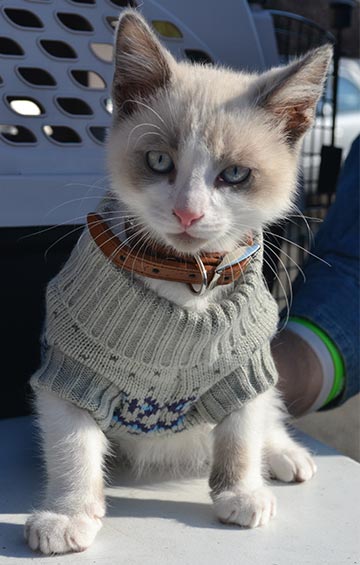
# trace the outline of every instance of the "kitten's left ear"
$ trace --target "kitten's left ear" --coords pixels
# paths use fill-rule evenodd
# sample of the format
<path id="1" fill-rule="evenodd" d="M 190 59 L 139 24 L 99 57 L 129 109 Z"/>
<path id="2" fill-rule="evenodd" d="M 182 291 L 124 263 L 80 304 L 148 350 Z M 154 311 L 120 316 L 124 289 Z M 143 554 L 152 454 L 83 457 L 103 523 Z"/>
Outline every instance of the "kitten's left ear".
<path id="1" fill-rule="evenodd" d="M 171 74 L 170 65 L 174 60 L 170 54 L 160 43 L 144 19 L 134 10 L 125 10 L 121 16 L 117 28 L 114 51 L 115 67 L 112 92 L 115 116 L 119 118 L 132 113 L 138 107 L 136 101 L 143 100 L 156 93 L 157 90 L 166 86 L 170 80 Z"/>
<path id="2" fill-rule="evenodd" d="M 285 133 L 290 144 L 294 145 L 312 124 L 315 116 L 316 105 L 321 95 L 332 53 L 332 46 L 328 44 L 312 51 L 299 60 L 282 68 L 271 70 L 260 77 L 255 85 L 257 89 L 257 104 L 275 115 L 283 124 Z"/>

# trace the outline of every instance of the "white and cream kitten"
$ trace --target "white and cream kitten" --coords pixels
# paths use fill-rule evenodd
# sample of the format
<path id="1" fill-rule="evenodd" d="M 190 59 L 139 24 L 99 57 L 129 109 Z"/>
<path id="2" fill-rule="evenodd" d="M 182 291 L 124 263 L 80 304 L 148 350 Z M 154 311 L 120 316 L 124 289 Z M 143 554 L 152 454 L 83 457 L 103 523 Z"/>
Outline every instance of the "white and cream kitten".
<path id="1" fill-rule="evenodd" d="M 118 26 L 115 50 L 115 71 L 113 87 L 114 120 L 108 146 L 113 195 L 116 195 L 118 215 L 131 214 L 154 240 L 169 245 L 179 253 L 194 254 L 203 251 L 232 251 L 250 229 L 257 231 L 289 213 L 295 192 L 298 154 L 301 138 L 312 122 L 331 54 L 330 47 L 320 48 L 288 66 L 271 70 L 261 75 L 239 73 L 227 69 L 176 62 L 162 46 L 142 18 L 133 11 L 125 11 Z M 265 525 L 276 513 L 276 501 L 263 479 L 267 474 L 286 482 L 308 480 L 316 472 L 315 465 L 307 451 L 290 438 L 284 426 L 282 404 L 274 390 L 270 390 L 227 417 L 213 429 L 211 446 L 209 429 L 205 427 L 164 438 L 141 439 L 129 437 L 120 447 L 138 470 L 150 466 L 180 467 L 180 462 L 197 469 L 211 453 L 210 488 L 216 514 L 221 521 L 251 527 Z M 43 507 L 28 519 L 25 530 L 29 546 L 46 554 L 83 550 L 91 544 L 100 527 L 105 508 L 103 489 L 104 460 L 110 442 L 88 413 L 47 393 L 38 393 L 37 404 L 48 477 L 46 500 Z M 186 285 L 150 279 L 142 280 L 158 294 L 186 308 L 200 310 L 223 296 L 231 286 L 213 290 L 203 296 L 194 295 Z M 113 228 L 122 237 L 123 226 L 114 221 Z"/>

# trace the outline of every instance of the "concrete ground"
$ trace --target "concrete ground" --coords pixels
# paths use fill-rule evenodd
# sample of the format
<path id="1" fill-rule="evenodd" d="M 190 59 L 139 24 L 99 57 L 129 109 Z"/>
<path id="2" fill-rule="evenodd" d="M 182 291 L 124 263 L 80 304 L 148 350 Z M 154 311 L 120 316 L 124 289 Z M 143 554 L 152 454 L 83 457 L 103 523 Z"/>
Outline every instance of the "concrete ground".
<path id="1" fill-rule="evenodd" d="M 340 452 L 360 462 L 360 395 L 358 394 L 343 405 L 332 410 L 310 414 L 292 422 L 294 426 L 320 441 L 336 449 Z"/>

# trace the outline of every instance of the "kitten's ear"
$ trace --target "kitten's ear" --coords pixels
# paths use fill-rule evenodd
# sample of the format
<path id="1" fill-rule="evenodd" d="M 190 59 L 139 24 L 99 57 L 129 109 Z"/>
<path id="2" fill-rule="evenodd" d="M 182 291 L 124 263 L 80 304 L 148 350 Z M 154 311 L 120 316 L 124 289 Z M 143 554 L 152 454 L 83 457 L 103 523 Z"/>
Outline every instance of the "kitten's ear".
<path id="1" fill-rule="evenodd" d="M 332 53 L 332 46 L 328 44 L 310 52 L 302 58 L 283 68 L 271 70 L 260 77 L 256 86 L 258 95 L 257 104 L 274 114 L 283 124 L 288 141 L 291 145 L 295 144 L 312 124 L 315 116 L 316 105 L 321 95 Z"/>
<path id="2" fill-rule="evenodd" d="M 112 92 L 115 116 L 119 118 L 132 113 L 136 108 L 136 100 L 145 99 L 154 94 L 159 89 L 165 87 L 170 80 L 171 75 L 170 64 L 173 59 L 169 53 L 162 46 L 144 19 L 135 10 L 126 10 L 119 19 L 116 36 L 114 51 L 115 67 Z"/>

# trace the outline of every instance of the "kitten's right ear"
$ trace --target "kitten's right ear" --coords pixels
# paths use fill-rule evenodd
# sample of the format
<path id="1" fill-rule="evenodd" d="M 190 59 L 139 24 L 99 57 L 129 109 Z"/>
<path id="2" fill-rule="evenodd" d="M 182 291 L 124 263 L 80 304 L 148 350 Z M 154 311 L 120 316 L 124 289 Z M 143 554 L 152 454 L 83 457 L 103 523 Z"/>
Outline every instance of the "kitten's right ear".
<path id="1" fill-rule="evenodd" d="M 156 93 L 158 89 L 166 87 L 170 80 L 171 75 L 170 64 L 173 59 L 169 52 L 162 46 L 144 19 L 134 10 L 127 10 L 122 13 L 118 23 L 114 51 L 115 67 L 112 91 L 115 118 L 119 119 L 134 112 L 137 106 L 137 101 L 143 100 Z"/>

